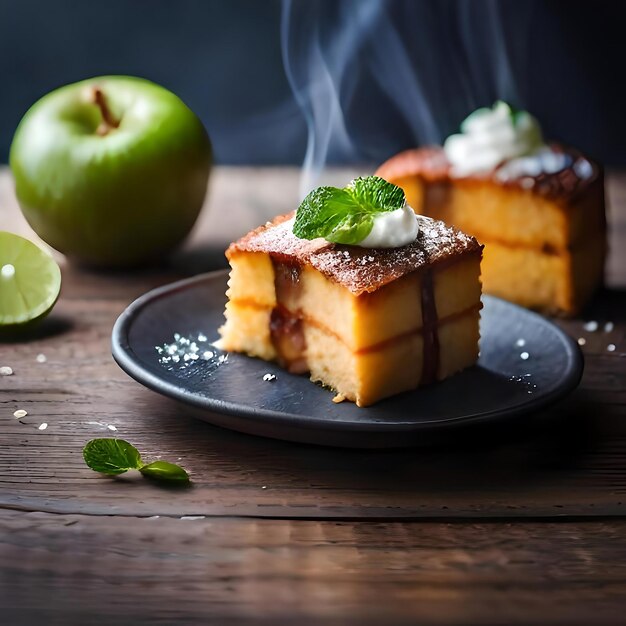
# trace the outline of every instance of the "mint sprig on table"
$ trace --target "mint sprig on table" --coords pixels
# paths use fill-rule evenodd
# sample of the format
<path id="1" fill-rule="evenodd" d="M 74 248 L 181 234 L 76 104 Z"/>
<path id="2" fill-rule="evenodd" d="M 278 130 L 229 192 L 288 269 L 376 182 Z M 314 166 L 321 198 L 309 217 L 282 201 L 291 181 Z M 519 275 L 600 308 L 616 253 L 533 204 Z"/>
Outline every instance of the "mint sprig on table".
<path id="1" fill-rule="evenodd" d="M 332 243 L 355 244 L 364 240 L 372 230 L 375 215 L 382 213 L 394 211 L 403 207 L 405 203 L 405 195 L 402 189 L 377 176 L 369 176 L 364 178 L 357 178 L 344 188 L 328 187 L 319 187 L 308 194 L 297 209 L 293 232 L 297 237 L 310 240 L 321 237 Z"/>
<path id="2" fill-rule="evenodd" d="M 90 441 L 83 447 L 83 456 L 86 463 L 92 470 L 109 475 L 118 475 L 133 469 L 139 470 L 143 475 L 160 480 L 188 482 L 190 477 L 183 468 L 175 464 L 164 461 L 157 461 L 146 464 L 142 461 L 140 454 L 134 446 L 125 440 L 113 438 L 98 438 Z"/>

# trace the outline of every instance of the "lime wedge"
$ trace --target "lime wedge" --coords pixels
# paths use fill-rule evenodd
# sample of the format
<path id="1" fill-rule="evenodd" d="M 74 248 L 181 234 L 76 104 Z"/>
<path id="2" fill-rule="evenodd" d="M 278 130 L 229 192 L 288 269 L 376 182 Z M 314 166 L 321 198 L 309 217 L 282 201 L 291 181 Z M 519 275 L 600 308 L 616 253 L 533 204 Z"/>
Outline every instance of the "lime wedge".
<path id="1" fill-rule="evenodd" d="M 0 328 L 4 328 L 21 326 L 44 316 L 52 309 L 59 295 L 61 283 L 61 275 L 60 268 L 51 256 L 29 240 L 8 232 L 0 231 Z"/>

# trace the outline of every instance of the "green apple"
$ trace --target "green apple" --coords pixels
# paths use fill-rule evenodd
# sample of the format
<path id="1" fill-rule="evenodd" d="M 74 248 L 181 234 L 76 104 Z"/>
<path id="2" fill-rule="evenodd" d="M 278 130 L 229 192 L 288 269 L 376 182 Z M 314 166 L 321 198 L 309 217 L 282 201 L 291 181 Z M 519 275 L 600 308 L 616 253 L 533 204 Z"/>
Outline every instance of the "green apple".
<path id="1" fill-rule="evenodd" d="M 38 235 L 55 249 L 84 264 L 102 267 L 122 267 L 145 263 L 163 256 L 184 239 L 193 226 L 204 201 L 211 163 L 211 145 L 205 129 L 196 115 L 173 93 L 147 80 L 122 76 L 109 76 L 90 79 L 59 88 L 36 102 L 20 122 L 11 145 L 10 162 L 15 181 L 17 197 L 25 217 Z"/>

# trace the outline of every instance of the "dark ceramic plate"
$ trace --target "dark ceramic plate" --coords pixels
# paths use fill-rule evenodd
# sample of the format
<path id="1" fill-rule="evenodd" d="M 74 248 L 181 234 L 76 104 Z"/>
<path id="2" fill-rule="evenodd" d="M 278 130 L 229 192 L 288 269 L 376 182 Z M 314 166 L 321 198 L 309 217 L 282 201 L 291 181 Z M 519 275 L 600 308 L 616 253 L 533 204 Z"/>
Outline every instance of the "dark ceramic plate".
<path id="1" fill-rule="evenodd" d="M 202 275 L 151 291 L 132 303 L 115 323 L 112 336 L 112 354 L 122 369 L 146 387 L 180 402 L 201 419 L 223 427 L 257 435 L 318 444 L 360 447 L 390 447 L 416 444 L 451 431 L 450 427 L 500 421 L 538 410 L 558 400 L 576 387 L 582 374 L 583 362 L 579 347 L 556 326 L 541 316 L 496 298 L 484 296 L 481 326 L 481 353 L 478 365 L 435 385 L 402 394 L 364 409 L 347 402 L 336 404 L 331 401 L 333 393 L 309 381 L 307 377 L 288 374 L 273 364 L 239 355 L 222 353 L 211 345 L 223 320 L 227 274 L 222 271 Z M 276 376 L 275 380 L 263 380 L 267 374 Z"/>

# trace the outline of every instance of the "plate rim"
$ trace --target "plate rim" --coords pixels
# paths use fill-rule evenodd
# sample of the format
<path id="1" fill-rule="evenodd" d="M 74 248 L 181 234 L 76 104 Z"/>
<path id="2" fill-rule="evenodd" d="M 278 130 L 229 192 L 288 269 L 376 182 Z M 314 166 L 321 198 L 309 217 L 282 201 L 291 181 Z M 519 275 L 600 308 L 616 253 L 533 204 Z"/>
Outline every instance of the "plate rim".
<path id="1" fill-rule="evenodd" d="M 566 396 L 578 386 L 584 370 L 584 358 L 579 346 L 570 336 L 552 321 L 536 312 L 494 296 L 483 293 L 482 297 L 518 309 L 540 323 L 550 325 L 563 345 L 567 355 L 567 367 L 562 373 L 554 389 L 509 408 L 501 408 L 448 418 L 405 423 L 391 422 L 361 422 L 342 420 L 327 420 L 314 416 L 304 416 L 297 414 L 230 402 L 208 396 L 200 396 L 164 380 L 144 367 L 139 358 L 133 351 L 128 340 L 130 327 L 140 312 L 152 302 L 200 283 L 222 279 L 229 274 L 228 268 L 199 274 L 151 289 L 131 302 L 118 317 L 113 326 L 111 336 L 111 348 L 113 359 L 122 370 L 137 382 L 155 392 L 192 407 L 223 415 L 282 426 L 296 426 L 301 429 L 344 431 L 394 433 L 441 430 L 447 428 L 494 421 L 499 419 L 512 418 L 548 407 Z M 363 412 L 369 407 L 362 407 Z"/>

